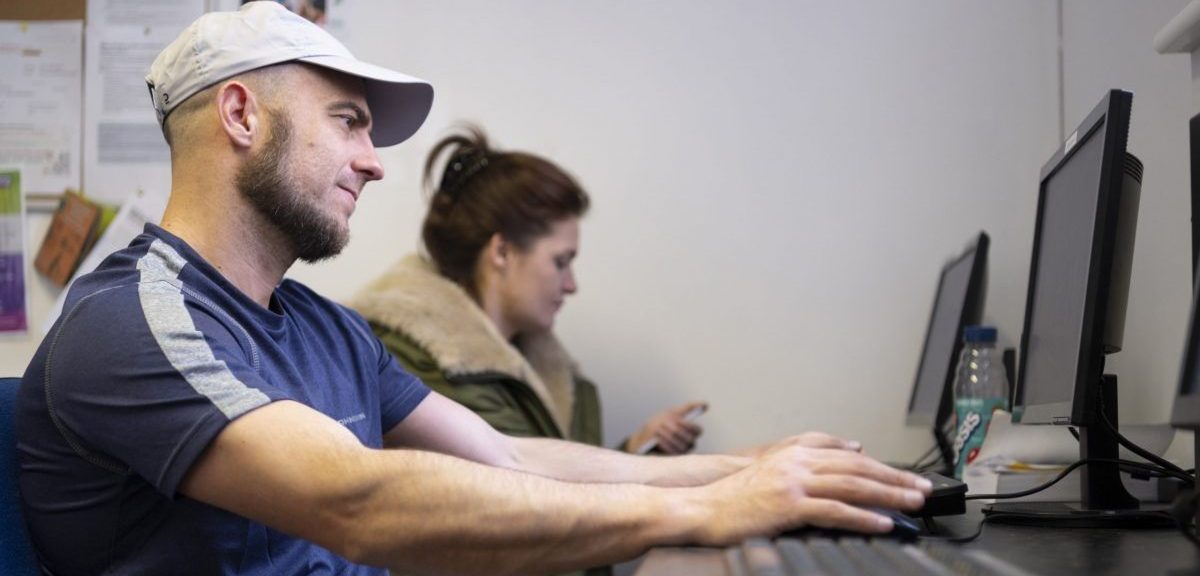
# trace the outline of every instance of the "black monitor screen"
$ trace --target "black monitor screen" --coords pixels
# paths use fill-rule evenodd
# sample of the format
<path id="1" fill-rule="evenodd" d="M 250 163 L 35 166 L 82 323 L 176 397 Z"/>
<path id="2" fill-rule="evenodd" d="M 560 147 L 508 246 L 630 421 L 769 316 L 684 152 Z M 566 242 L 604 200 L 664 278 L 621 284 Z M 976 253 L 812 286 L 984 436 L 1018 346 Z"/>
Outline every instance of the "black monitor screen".
<path id="1" fill-rule="evenodd" d="M 1197 364 L 1200 363 L 1200 351 L 1196 351 L 1197 343 L 1194 336 L 1189 350 L 1185 352 L 1185 360 L 1190 364 L 1186 368 L 1185 377 L 1180 384 L 1179 395 L 1185 397 L 1190 397 L 1200 395 L 1200 370 L 1197 370 Z M 1192 418 L 1200 424 L 1200 414 L 1195 414 Z"/>
<path id="2" fill-rule="evenodd" d="M 1083 336 L 1089 272 L 1101 175 L 1105 126 L 1101 126 L 1076 145 L 1072 155 L 1044 184 L 1044 196 L 1038 232 L 1040 236 L 1037 255 L 1036 284 L 1031 289 L 1031 301 L 1027 303 L 1029 319 L 1022 377 L 1024 405 L 1039 405 L 1073 402 Z"/>
<path id="3" fill-rule="evenodd" d="M 1182 428 L 1200 429 L 1200 332 L 1200 325 L 1197 321 L 1197 298 L 1200 298 L 1200 283 L 1197 283 L 1194 291 L 1183 355 L 1182 368 L 1172 415 L 1172 423 Z"/>
<path id="4" fill-rule="evenodd" d="M 924 423 L 933 424 L 946 386 L 955 362 L 954 353 L 955 345 L 960 338 L 961 320 L 974 260 L 972 251 L 949 265 L 943 272 L 938 290 L 909 409 L 910 423 L 919 418 Z"/>
<path id="5" fill-rule="evenodd" d="M 1196 350 L 1199 344 L 1193 328 L 1193 333 L 1189 339 L 1188 348 L 1184 354 L 1184 359 L 1187 364 L 1185 367 L 1183 377 L 1180 383 L 1179 395 L 1185 397 L 1200 395 L 1200 370 L 1198 370 L 1200 362 L 1200 350 Z M 1200 413 L 1193 417 L 1198 422 L 1200 422 Z M 1195 312 L 1193 311 L 1192 325 L 1195 325 L 1196 321 L 1194 317 Z"/>

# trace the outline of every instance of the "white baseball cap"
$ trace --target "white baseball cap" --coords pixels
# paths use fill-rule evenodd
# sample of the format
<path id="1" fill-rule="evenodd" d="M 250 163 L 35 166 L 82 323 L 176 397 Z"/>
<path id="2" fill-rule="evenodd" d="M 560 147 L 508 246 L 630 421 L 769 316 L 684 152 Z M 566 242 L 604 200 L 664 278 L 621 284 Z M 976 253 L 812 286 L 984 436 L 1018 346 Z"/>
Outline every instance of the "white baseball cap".
<path id="1" fill-rule="evenodd" d="M 378 147 L 394 145 L 412 136 L 423 123 L 432 106 L 433 87 L 424 80 L 357 60 L 342 44 L 326 31 L 273 1 L 246 2 L 237 12 L 210 12 L 197 19 L 157 56 L 146 78 L 160 126 L 173 109 L 192 95 L 225 79 L 262 67 L 292 61 L 303 62 L 362 78 L 366 86 L 366 99 L 372 115 L 372 142 Z"/>

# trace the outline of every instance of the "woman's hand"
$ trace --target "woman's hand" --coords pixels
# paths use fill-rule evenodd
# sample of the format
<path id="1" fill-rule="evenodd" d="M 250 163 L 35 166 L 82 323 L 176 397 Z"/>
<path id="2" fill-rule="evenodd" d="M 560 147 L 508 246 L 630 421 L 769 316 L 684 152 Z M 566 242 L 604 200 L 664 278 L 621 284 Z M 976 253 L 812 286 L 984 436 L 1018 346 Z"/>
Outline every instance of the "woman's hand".
<path id="1" fill-rule="evenodd" d="M 697 409 L 704 411 L 708 405 L 704 402 L 692 402 L 665 410 L 653 416 L 637 431 L 632 435 L 626 445 L 626 452 L 637 453 L 640 448 L 652 439 L 657 441 L 657 449 L 664 454 L 683 454 L 693 449 L 696 440 L 703 432 L 702 427 L 687 418 L 687 414 Z"/>

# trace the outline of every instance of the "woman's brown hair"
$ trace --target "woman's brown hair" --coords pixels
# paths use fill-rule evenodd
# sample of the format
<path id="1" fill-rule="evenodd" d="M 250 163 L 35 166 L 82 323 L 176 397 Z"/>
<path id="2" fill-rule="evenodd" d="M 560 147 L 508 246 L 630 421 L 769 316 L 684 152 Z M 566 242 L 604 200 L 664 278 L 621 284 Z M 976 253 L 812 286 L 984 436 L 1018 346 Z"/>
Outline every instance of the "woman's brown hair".
<path id="1" fill-rule="evenodd" d="M 547 233 L 552 224 L 568 217 L 583 217 L 589 206 L 588 195 L 571 176 L 549 160 L 526 152 L 496 150 L 491 147 L 484 132 L 476 126 L 468 125 L 440 141 L 429 154 L 424 171 L 425 186 L 430 192 L 430 205 L 422 229 L 424 247 L 440 273 L 474 294 L 473 275 L 477 258 L 495 233 L 522 250 L 528 249 L 537 238 Z M 434 173 L 444 155 L 446 159 L 439 180 L 434 184 Z"/>

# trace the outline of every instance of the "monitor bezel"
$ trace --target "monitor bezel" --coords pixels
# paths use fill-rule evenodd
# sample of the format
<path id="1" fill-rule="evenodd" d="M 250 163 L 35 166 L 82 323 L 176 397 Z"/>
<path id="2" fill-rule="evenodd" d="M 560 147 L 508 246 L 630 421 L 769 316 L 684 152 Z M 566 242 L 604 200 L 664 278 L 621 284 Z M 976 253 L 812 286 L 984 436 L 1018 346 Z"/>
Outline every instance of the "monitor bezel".
<path id="1" fill-rule="evenodd" d="M 1019 358 L 1017 397 L 1013 398 L 1017 409 L 1014 417 L 1026 424 L 1090 425 L 1090 416 L 1097 413 L 1093 404 L 1096 395 L 1087 393 L 1100 385 L 1104 362 L 1104 327 L 1107 321 L 1109 290 L 1115 248 L 1122 178 L 1124 171 L 1132 97 L 1131 93 L 1119 90 L 1110 90 L 1043 167 L 1040 178 L 1035 229 Z M 1088 271 L 1082 331 L 1071 400 L 1028 405 L 1024 400 L 1028 390 L 1026 371 L 1028 364 L 1028 344 L 1041 246 L 1047 183 L 1071 158 L 1087 138 L 1098 137 L 1095 132 L 1103 127 L 1104 142 L 1101 159 L 1101 170 Z"/>
<path id="2" fill-rule="evenodd" d="M 973 243 L 960 255 L 952 259 L 943 266 L 939 275 L 938 285 L 929 318 L 917 370 L 914 379 L 906 414 L 906 425 L 939 427 L 949 419 L 952 407 L 952 393 L 956 362 L 962 344 L 960 335 L 964 326 L 981 322 L 984 305 L 987 255 L 990 239 L 985 231 L 980 231 Z M 922 372 L 925 367 L 925 350 L 929 345 L 938 304 L 944 293 L 946 275 L 955 267 L 968 258 L 973 259 L 964 297 L 964 304 L 959 316 L 947 374 L 936 410 L 932 413 L 913 411 Z"/>
<path id="3" fill-rule="evenodd" d="M 1197 323 L 1197 298 L 1200 298 L 1200 282 L 1194 283 L 1193 295 L 1182 357 L 1182 365 L 1172 411 L 1171 424 L 1176 427 L 1194 429 L 1200 429 L 1200 390 L 1193 390 L 1191 394 L 1184 394 L 1189 382 L 1196 376 L 1197 368 L 1196 364 L 1200 359 L 1200 351 L 1196 350 L 1200 342 L 1200 323 Z"/>

